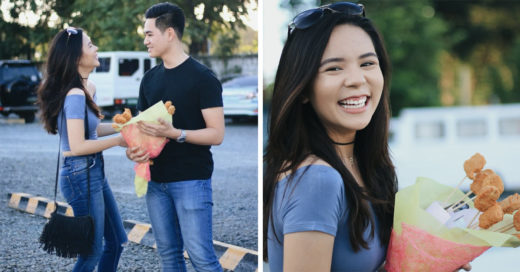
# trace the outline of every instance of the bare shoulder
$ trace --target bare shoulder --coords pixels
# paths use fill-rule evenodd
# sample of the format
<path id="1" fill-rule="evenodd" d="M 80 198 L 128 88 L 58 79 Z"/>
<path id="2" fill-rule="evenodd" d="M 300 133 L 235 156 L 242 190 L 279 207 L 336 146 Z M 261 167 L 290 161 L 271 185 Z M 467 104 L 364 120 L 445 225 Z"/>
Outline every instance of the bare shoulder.
<path id="1" fill-rule="evenodd" d="M 310 155 L 300 164 L 298 168 L 299 168 L 310 165 L 322 165 L 331 167 L 331 165 L 322 159 L 314 155 Z"/>
<path id="2" fill-rule="evenodd" d="M 72 95 L 82 95 L 84 96 L 85 94 L 83 90 L 79 88 L 72 88 L 72 89 L 68 91 L 67 96 Z"/>
<path id="3" fill-rule="evenodd" d="M 306 166 L 313 165 L 322 165 L 326 166 L 331 167 L 329 163 L 328 163 L 322 159 L 314 155 L 310 155 L 305 159 L 303 160 L 301 164 L 296 168 L 298 169 Z M 285 172 L 284 172 L 279 175 L 278 181 L 282 180 L 283 179 L 289 175 L 292 174 L 290 170 L 289 170 Z M 286 166 L 287 162 L 283 165 Z"/>
<path id="4" fill-rule="evenodd" d="M 88 80 L 87 84 L 87 88 L 89 92 L 92 96 L 96 93 L 96 87 L 94 83 L 90 80 Z"/>

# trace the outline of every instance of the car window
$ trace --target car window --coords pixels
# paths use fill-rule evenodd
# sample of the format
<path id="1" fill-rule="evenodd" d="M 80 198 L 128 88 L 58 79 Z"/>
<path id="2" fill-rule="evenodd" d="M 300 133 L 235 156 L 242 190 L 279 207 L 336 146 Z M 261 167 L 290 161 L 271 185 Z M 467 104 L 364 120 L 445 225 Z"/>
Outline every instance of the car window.
<path id="1" fill-rule="evenodd" d="M 39 77 L 39 74 L 37 69 L 33 66 L 3 66 L 0 73 L 0 80 L 3 82 L 11 81 L 12 80 L 19 77 L 23 77 L 31 79 L 31 81 L 37 81 Z"/>
<path id="2" fill-rule="evenodd" d="M 257 84 L 258 81 L 256 76 L 247 76 L 245 77 L 238 77 L 226 82 L 226 83 L 223 84 L 223 87 L 233 87 L 252 86 L 257 86 L 258 82 Z"/>
<path id="3" fill-rule="evenodd" d="M 99 62 L 100 62 L 100 66 L 96 67 L 95 71 L 96 73 L 100 73 L 109 72 L 110 70 L 110 57 L 105 57 L 101 58 L 98 58 Z"/>
<path id="4" fill-rule="evenodd" d="M 515 117 L 511 117 L 509 118 L 504 118 L 500 120 L 499 121 L 499 134 L 502 136 L 520 136 L 520 118 Z"/>
<path id="5" fill-rule="evenodd" d="M 144 62 L 144 72 L 147 72 L 151 67 L 151 59 L 145 59 Z"/>
<path id="6" fill-rule="evenodd" d="M 488 127 L 485 120 L 479 119 L 468 119 L 466 120 L 458 120 L 456 124 L 456 126 L 457 136 L 461 138 L 474 138 L 483 137 L 487 135 L 487 129 Z"/>
<path id="7" fill-rule="evenodd" d="M 138 70 L 139 66 L 139 60 L 137 59 L 120 59 L 119 62 L 119 76 L 131 76 Z"/>
<path id="8" fill-rule="evenodd" d="M 444 123 L 441 121 L 422 121 L 424 122 L 419 122 L 415 123 L 415 139 L 420 140 L 441 139 L 445 137 L 445 130 Z"/>

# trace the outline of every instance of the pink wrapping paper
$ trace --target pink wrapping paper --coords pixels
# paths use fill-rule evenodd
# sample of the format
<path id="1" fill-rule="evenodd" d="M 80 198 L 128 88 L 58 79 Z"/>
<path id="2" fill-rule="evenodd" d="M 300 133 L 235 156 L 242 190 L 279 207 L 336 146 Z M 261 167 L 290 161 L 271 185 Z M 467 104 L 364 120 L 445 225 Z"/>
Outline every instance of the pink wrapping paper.
<path id="1" fill-rule="evenodd" d="M 152 159 L 158 156 L 168 141 L 168 139 L 164 137 L 158 137 L 147 135 L 141 132 L 138 128 L 136 123 L 135 123 L 125 126 L 121 129 L 121 133 L 129 147 L 133 147 L 138 146 L 145 149 L 149 154 L 150 158 Z M 134 166 L 134 168 L 136 175 L 148 181 L 151 179 L 150 175 L 149 162 L 144 163 L 139 163 Z"/>
<path id="2" fill-rule="evenodd" d="M 390 242 L 387 253 L 387 259 L 385 269 L 389 272 L 409 271 L 434 272 L 450 272 L 455 271 L 463 265 L 468 263 L 488 250 L 490 246 L 477 246 L 457 243 L 440 238 L 416 227 L 403 222 L 401 235 L 399 235 L 393 230 L 391 236 Z"/>

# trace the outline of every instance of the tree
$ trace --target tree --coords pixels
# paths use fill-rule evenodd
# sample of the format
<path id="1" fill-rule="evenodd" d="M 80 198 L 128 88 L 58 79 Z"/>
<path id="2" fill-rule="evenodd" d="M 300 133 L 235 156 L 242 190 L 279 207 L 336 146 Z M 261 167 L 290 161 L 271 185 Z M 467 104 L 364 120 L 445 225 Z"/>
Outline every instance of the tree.
<path id="1" fill-rule="evenodd" d="M 450 94 L 456 98 L 458 92 L 466 93 L 466 98 L 458 102 L 470 104 L 478 104 L 520 102 L 520 70 L 518 65 L 519 57 L 519 50 L 520 29 L 518 25 L 518 14 L 520 14 L 520 2 L 508 0 L 470 0 L 452 1 L 434 0 L 433 2 L 436 10 L 449 26 L 450 30 L 446 38 L 452 41 L 449 51 L 455 65 L 462 67 L 462 71 L 467 74 L 466 78 L 469 82 L 465 90 L 454 88 Z"/>
<path id="2" fill-rule="evenodd" d="M 0 37 L 2 37 L 2 49 L 5 47 L 4 43 L 16 44 L 18 48 L 12 48 L 7 51 L 1 50 L 4 57 L 9 58 L 20 55 L 20 50 L 24 49 L 24 56 L 31 57 L 37 48 L 45 50 L 49 41 L 56 32 L 68 25 L 81 27 L 85 29 L 97 45 L 104 50 L 143 50 L 143 37 L 136 34 L 138 30 L 143 24 L 145 11 L 156 1 L 142 0 L 127 1 L 111 0 L 96 1 L 86 0 L 57 0 L 45 1 L 43 5 L 37 5 L 35 0 L 22 0 L 14 2 L 10 12 L 14 22 L 1 22 L 0 29 Z M 208 54 L 208 40 L 219 31 L 234 31 L 245 26 L 240 17 L 247 14 L 247 5 L 257 0 L 178 0 L 174 2 L 184 10 L 186 19 L 186 28 L 183 39 L 188 45 L 191 55 L 201 55 Z M 32 11 L 40 16 L 36 26 L 23 26 L 19 19 L 19 14 L 25 11 Z M 50 18 L 53 13 L 57 14 L 59 18 L 55 25 L 50 26 Z"/>

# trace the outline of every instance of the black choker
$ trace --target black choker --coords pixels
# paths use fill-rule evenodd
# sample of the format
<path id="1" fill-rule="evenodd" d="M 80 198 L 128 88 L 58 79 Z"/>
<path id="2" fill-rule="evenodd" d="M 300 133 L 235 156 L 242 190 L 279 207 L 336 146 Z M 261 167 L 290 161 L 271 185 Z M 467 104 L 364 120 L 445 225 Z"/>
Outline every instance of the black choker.
<path id="1" fill-rule="evenodd" d="M 87 78 L 81 78 L 84 80 L 88 80 L 88 76 Z"/>
<path id="2" fill-rule="evenodd" d="M 355 141 L 345 143 L 341 143 L 330 140 L 335 144 L 338 145 L 348 145 L 356 143 L 355 142 Z"/>

